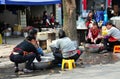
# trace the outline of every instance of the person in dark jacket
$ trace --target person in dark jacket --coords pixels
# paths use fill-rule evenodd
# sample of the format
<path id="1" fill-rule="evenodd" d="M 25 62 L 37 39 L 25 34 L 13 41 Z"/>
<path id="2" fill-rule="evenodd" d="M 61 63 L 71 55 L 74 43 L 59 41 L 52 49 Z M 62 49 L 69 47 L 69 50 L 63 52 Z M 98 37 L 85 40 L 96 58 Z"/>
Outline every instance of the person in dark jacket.
<path id="1" fill-rule="evenodd" d="M 35 46 L 39 54 L 43 56 L 44 54 L 43 50 L 42 49 L 39 45 L 39 43 L 36 39 L 36 45 Z M 37 30 L 33 28 L 34 29 L 29 30 L 28 36 L 32 36 L 36 38 L 37 38 Z"/>
<path id="2" fill-rule="evenodd" d="M 44 11 L 43 14 L 43 20 L 42 18 L 43 22 L 43 25 L 47 26 L 51 24 L 50 23 L 48 19 L 48 16 L 47 11 Z"/>
<path id="3" fill-rule="evenodd" d="M 119 6 L 116 4 L 114 5 L 113 6 L 114 13 L 110 15 L 113 17 L 118 16 L 120 16 Z"/>
<path id="4" fill-rule="evenodd" d="M 24 40 L 14 48 L 10 56 L 10 60 L 15 63 L 15 72 L 18 72 L 19 71 L 19 67 L 18 64 L 21 63 L 25 63 L 26 61 L 26 68 L 23 70 L 26 72 L 32 72 L 31 68 L 31 64 L 32 64 L 34 59 L 36 58 L 38 61 L 39 63 L 41 60 L 40 55 L 37 50 L 35 46 L 36 42 L 36 41 L 35 37 L 31 36 L 27 36 L 29 37 L 25 37 L 27 38 Z"/>
<path id="5" fill-rule="evenodd" d="M 118 4 L 114 4 L 113 6 L 113 12 L 111 7 L 109 7 L 107 9 L 108 19 L 112 18 L 113 17 L 120 16 L 119 5 Z"/>

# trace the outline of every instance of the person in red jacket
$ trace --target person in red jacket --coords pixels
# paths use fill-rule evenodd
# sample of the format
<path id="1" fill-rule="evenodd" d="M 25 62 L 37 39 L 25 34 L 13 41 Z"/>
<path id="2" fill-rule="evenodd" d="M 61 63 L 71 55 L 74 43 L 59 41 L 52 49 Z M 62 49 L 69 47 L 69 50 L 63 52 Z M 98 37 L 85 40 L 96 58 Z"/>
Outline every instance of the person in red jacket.
<path id="1" fill-rule="evenodd" d="M 50 15 L 50 21 L 51 25 L 54 25 L 55 21 L 55 18 L 52 12 Z"/>
<path id="2" fill-rule="evenodd" d="M 100 35 L 100 30 L 97 25 L 97 23 L 93 23 L 93 25 L 89 30 L 87 40 L 88 44 L 89 43 L 95 44 L 93 43 L 98 44 L 101 42 L 102 38 L 101 33 Z"/>
<path id="3" fill-rule="evenodd" d="M 86 26 L 88 29 L 92 27 L 92 25 L 95 21 L 94 20 L 94 15 L 92 11 L 91 10 L 88 14 L 86 21 Z"/>

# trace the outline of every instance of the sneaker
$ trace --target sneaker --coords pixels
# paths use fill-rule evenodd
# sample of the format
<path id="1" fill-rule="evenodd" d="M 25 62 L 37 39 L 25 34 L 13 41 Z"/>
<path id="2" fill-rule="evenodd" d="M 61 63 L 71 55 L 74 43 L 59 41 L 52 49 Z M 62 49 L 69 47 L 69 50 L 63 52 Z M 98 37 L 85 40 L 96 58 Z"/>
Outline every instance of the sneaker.
<path id="1" fill-rule="evenodd" d="M 32 71 L 34 70 L 30 70 L 25 68 L 25 69 L 22 70 L 26 73 L 34 72 Z"/>
<path id="2" fill-rule="evenodd" d="M 21 75 L 25 74 L 24 73 L 23 71 L 20 71 L 16 74 Z"/>

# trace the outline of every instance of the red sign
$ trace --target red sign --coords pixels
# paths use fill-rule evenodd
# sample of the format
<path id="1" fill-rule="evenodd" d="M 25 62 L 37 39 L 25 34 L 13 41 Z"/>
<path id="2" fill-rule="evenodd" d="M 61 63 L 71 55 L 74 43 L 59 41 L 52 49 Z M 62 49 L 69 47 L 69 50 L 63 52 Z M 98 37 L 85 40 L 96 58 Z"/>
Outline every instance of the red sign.
<path id="1" fill-rule="evenodd" d="M 82 5 L 83 3 L 83 9 L 86 10 L 87 8 L 87 0 L 83 0 Z"/>
<path id="2" fill-rule="evenodd" d="M 111 5 L 112 0 L 108 0 L 108 6 L 112 6 Z"/>

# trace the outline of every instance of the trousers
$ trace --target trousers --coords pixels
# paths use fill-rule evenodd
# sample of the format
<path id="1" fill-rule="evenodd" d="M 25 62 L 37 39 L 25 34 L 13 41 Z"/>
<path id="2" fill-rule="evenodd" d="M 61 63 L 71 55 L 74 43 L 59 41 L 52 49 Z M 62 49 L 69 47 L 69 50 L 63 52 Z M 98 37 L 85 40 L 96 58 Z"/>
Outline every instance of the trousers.
<path id="1" fill-rule="evenodd" d="M 34 58 L 35 60 L 36 54 L 35 53 L 31 53 L 29 54 L 24 56 L 20 54 L 11 54 L 10 56 L 10 60 L 15 63 L 15 66 L 18 67 L 18 64 L 21 63 L 25 63 L 26 61 L 26 68 L 29 69 L 31 68 L 31 63 L 32 65 Z"/>

